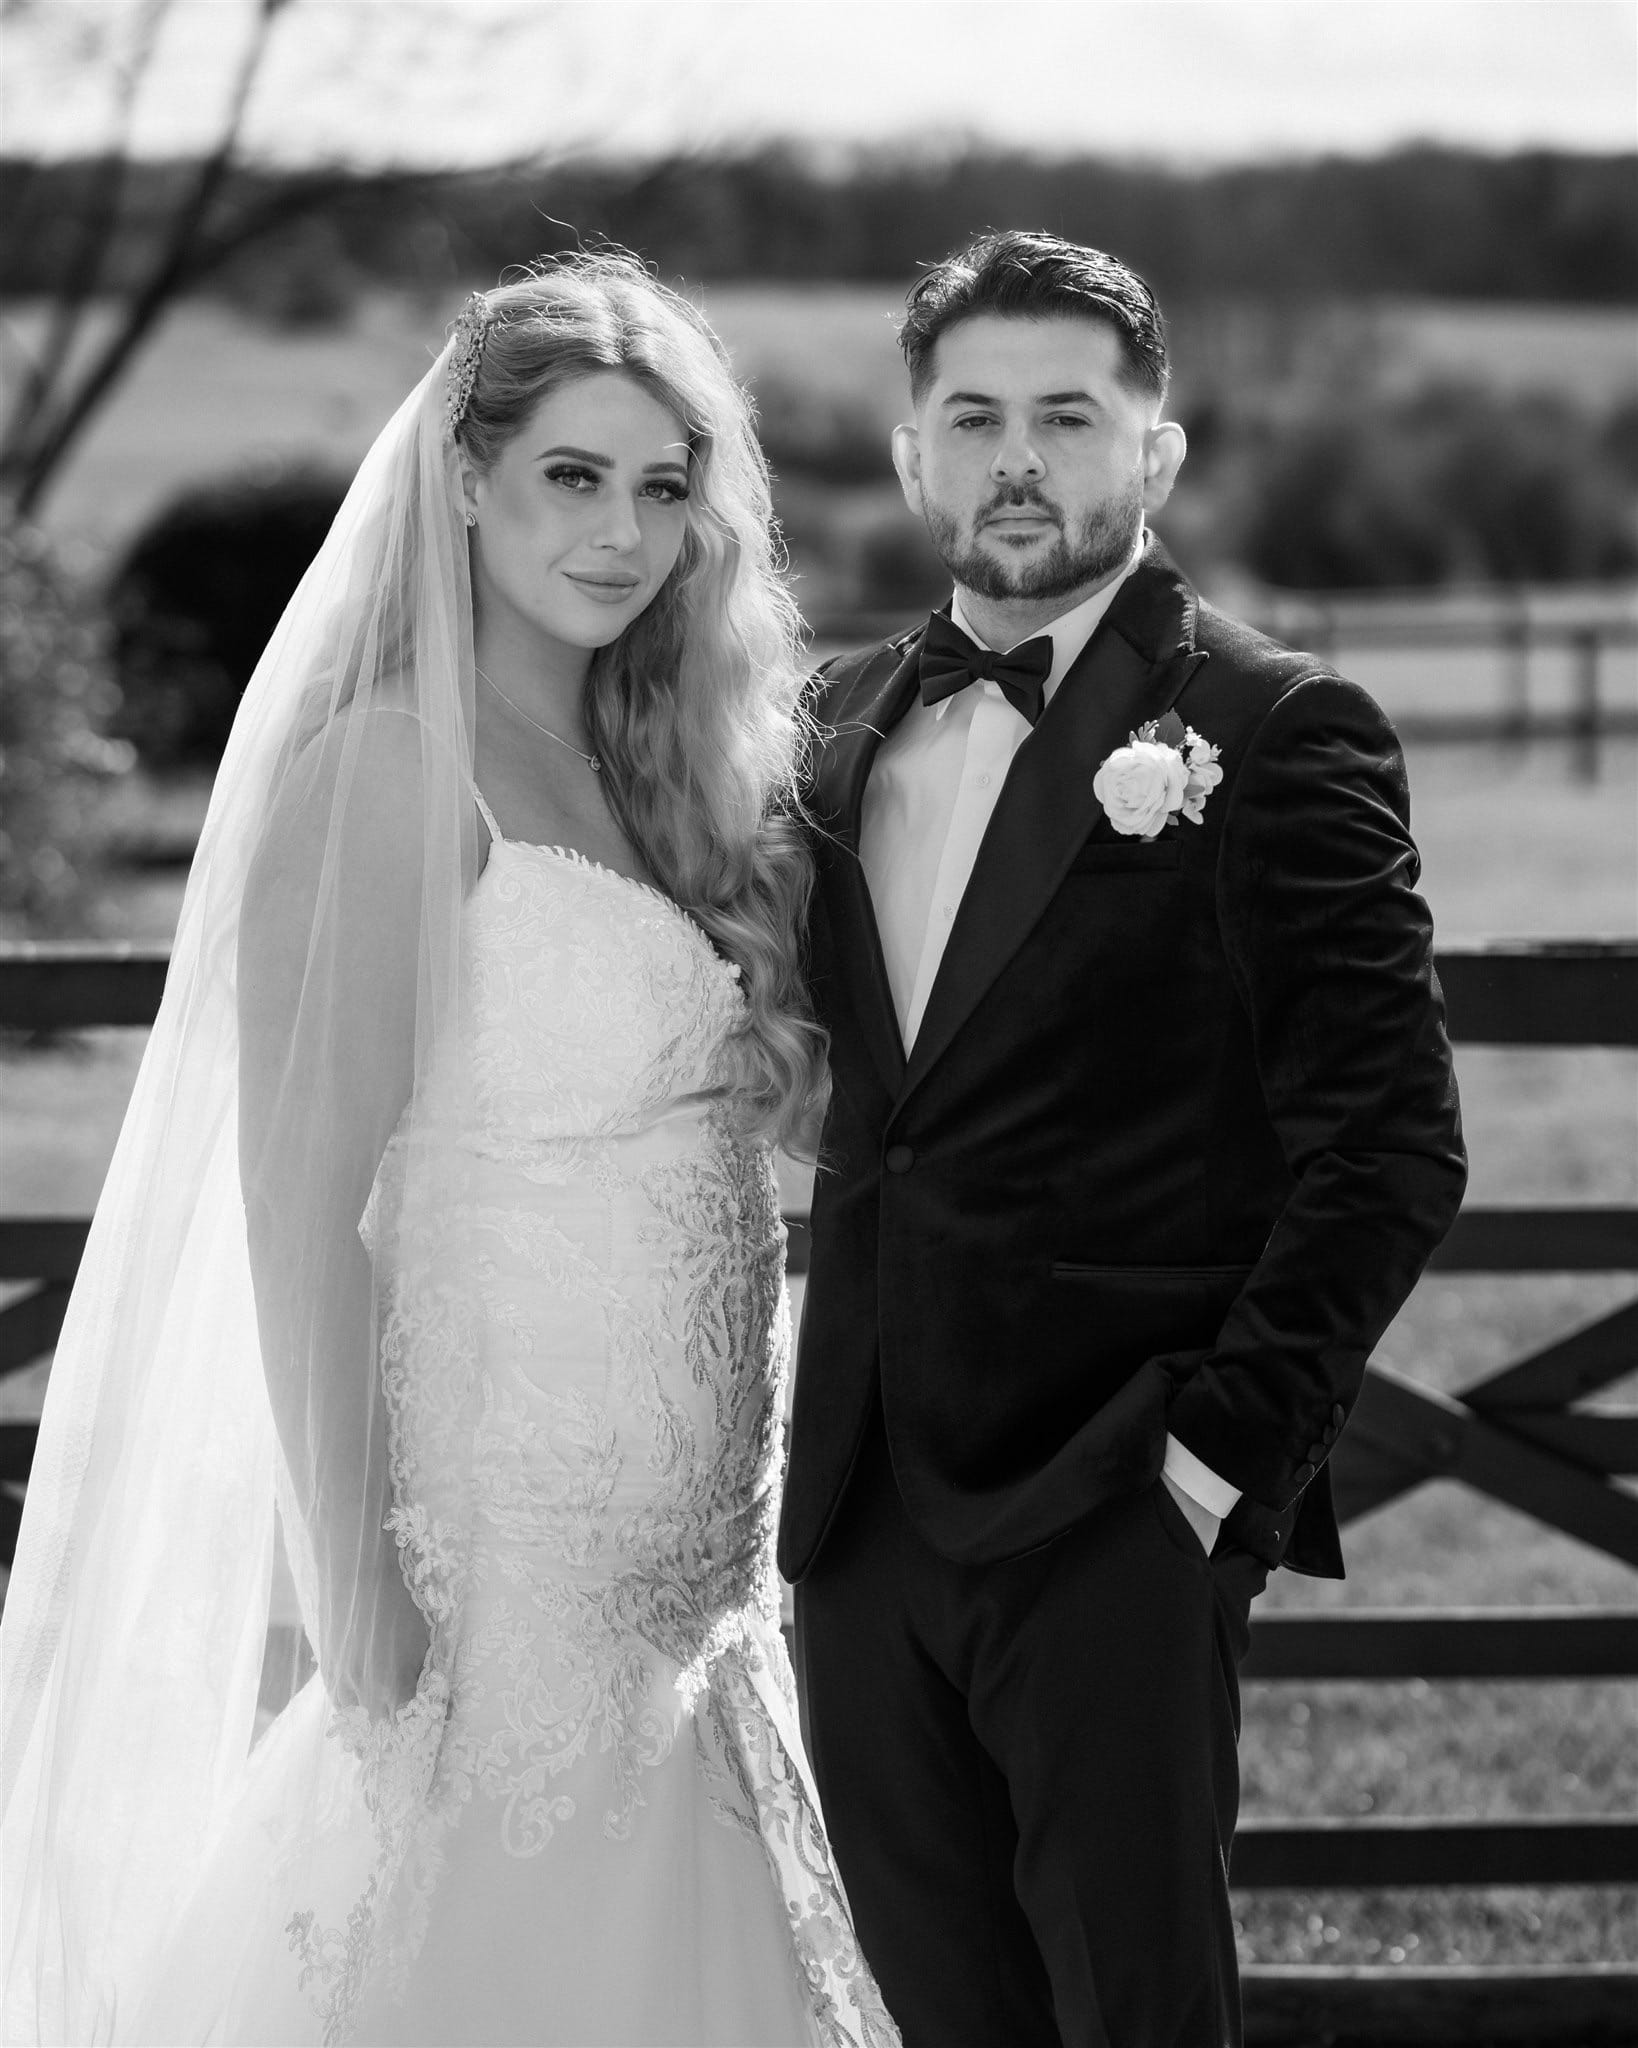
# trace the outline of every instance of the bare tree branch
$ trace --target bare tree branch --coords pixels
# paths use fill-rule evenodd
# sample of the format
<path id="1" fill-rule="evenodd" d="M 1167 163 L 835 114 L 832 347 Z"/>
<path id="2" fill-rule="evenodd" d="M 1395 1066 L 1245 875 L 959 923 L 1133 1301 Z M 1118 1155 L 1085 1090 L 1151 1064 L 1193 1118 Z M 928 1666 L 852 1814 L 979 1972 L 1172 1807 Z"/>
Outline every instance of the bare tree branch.
<path id="1" fill-rule="evenodd" d="M 65 271 L 55 286 L 44 341 L 21 376 L 0 428 L 0 498 L 24 515 L 35 512 L 73 447 L 173 301 L 255 242 L 361 192 L 357 170 L 327 164 L 270 181 L 241 176 L 240 148 L 247 111 L 276 23 L 295 0 L 250 0 L 251 20 L 212 150 L 193 166 L 176 166 L 176 185 L 159 184 L 160 222 L 133 238 L 141 282 L 115 289 L 109 273 L 138 188 L 129 151 L 134 112 L 173 0 L 143 0 L 137 33 L 118 37 L 106 18 L 87 10 L 73 28 L 71 70 L 108 63 L 116 41 L 125 54 L 116 77 L 112 132 L 105 152 L 90 166 Z M 364 181 L 369 194 L 435 192 L 454 167 L 423 165 L 388 169 Z M 116 301 L 107 330 L 87 349 L 88 317 L 100 297 Z M 542 152 L 532 151 L 488 168 L 497 178 L 540 167 Z M 36 14 L 36 0 L 0 0 L 0 22 Z M 0 323 L 0 349 L 25 356 L 20 339 Z M 485 42 L 512 31 L 515 22 L 486 25 Z M 528 17 L 532 26 L 546 13 L 568 20 L 542 3 Z M 12 211 L 14 235 L 35 232 Z M 353 70 L 366 70 L 362 52 Z M 361 14 L 354 31 L 366 35 Z"/>
<path id="2" fill-rule="evenodd" d="M 114 330 L 53 416 L 40 422 L 23 447 L 0 458 L 0 487 L 7 488 L 18 511 L 26 517 L 35 508 L 52 474 L 188 274 L 192 250 L 231 167 L 250 95 L 275 22 L 291 0 L 257 0 L 251 31 L 242 54 L 216 146 L 199 167 L 188 196 L 178 209 L 150 276 L 128 302 Z"/>
<path id="3" fill-rule="evenodd" d="M 56 391 L 68 373 L 87 307 L 96 290 L 118 220 L 126 179 L 130 125 L 141 84 L 151 64 L 159 33 L 172 0 L 144 0 L 129 50 L 116 66 L 113 126 L 108 147 L 95 166 L 91 190 L 63 270 L 63 279 L 42 344 L 9 409 L 0 441 L 0 475 L 4 474 L 14 451 L 27 445 L 30 424 L 47 414 Z"/>

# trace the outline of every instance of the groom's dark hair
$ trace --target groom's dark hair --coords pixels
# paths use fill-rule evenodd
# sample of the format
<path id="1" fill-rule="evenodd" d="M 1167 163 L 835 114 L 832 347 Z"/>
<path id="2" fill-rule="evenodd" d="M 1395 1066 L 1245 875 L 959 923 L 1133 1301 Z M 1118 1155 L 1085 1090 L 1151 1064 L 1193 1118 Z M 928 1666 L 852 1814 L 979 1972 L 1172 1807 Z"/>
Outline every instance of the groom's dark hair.
<path id="1" fill-rule="evenodd" d="M 1165 325 L 1158 303 L 1144 279 L 1120 260 L 1101 251 L 1042 232 L 1013 230 L 983 234 L 920 278 L 907 295 L 907 312 L 898 337 L 906 359 L 913 399 L 919 402 L 934 374 L 934 355 L 939 336 L 962 321 L 984 314 L 1026 319 L 1078 317 L 1098 320 L 1113 329 L 1120 341 L 1127 383 L 1163 403 L 1171 374 Z"/>

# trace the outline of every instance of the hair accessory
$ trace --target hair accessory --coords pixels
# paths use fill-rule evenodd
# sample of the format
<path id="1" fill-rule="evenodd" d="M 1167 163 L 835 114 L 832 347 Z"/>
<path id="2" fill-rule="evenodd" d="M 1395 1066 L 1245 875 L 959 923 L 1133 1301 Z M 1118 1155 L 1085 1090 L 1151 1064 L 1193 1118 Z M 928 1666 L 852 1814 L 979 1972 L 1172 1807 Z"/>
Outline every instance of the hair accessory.
<path id="1" fill-rule="evenodd" d="M 465 303 L 454 325 L 454 345 L 446 373 L 445 428 L 448 438 L 453 439 L 466 411 L 478 372 L 485 344 L 494 319 L 485 294 L 474 291 Z"/>

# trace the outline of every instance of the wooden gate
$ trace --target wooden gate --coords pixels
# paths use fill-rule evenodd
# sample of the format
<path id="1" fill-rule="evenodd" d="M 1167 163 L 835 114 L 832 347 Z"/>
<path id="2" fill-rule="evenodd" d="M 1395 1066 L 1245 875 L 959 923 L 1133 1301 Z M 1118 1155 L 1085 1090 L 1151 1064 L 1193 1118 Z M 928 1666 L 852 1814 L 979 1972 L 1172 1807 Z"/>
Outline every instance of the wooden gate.
<path id="1" fill-rule="evenodd" d="M 1338 1510 L 1346 1522 L 1432 1479 L 1455 1479 L 1638 1568 L 1638 1497 L 1617 1482 L 1638 1473 L 1638 1414 L 1600 1412 L 1595 1397 L 1638 1366 L 1637 1300 L 1450 1396 L 1375 1365 L 1331 1465 Z M 1245 1977 L 1248 2039 L 1257 2043 L 1523 2041 L 1585 2044 L 1638 2041 L 1638 1966 L 1464 1969 L 1252 1967 Z M 1235 1843 L 1233 1882 L 1248 1888 L 1638 1885 L 1638 1817 L 1624 1818 L 1247 1820 Z M 1265 1681 L 1627 1678 L 1638 1676 L 1638 1610 L 1486 1610 L 1271 1615 L 1254 1620 L 1246 1678 Z M 1638 1047 L 1638 941 L 1445 946 L 1437 959 L 1458 1044 Z M 38 1032 L 152 1022 L 167 961 L 162 949 L 23 945 L 0 947 L 0 1027 Z M 1445 1273 L 1638 1272 L 1638 1206 L 1466 1208 L 1432 1264 Z M 0 1312 L 0 1377 L 34 1362 L 54 1345 L 89 1219 L 0 1217 L 0 1283 L 24 1287 Z M 0 1562 L 10 1561 L 36 1433 L 32 1422 L 0 1424 Z M 806 1269 L 806 1225 L 791 1217 L 791 1268 Z"/>

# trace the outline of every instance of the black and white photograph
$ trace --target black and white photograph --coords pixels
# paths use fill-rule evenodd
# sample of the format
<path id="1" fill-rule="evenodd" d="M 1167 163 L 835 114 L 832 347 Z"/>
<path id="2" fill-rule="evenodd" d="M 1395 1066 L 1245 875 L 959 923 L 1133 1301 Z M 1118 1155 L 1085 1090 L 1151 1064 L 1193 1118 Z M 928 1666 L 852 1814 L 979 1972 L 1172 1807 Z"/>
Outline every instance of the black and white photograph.
<path id="1" fill-rule="evenodd" d="M 0 2042 L 42 2048 L 1638 2048 L 1638 7 L 1633 0 L 0 0 Z"/>

